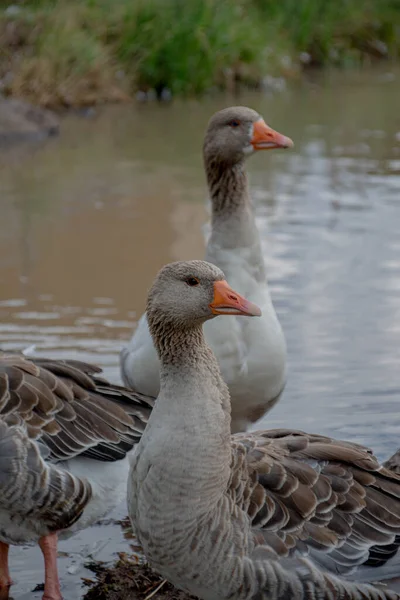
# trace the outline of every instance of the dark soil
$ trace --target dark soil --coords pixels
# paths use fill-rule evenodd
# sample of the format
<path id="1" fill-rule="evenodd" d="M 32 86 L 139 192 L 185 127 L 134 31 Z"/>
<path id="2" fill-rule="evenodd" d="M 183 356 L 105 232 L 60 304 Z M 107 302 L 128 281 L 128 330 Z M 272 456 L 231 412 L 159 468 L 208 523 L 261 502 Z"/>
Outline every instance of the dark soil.
<path id="1" fill-rule="evenodd" d="M 158 575 L 146 564 L 138 564 L 136 557 L 131 556 L 124 554 L 120 554 L 120 559 L 114 566 L 110 567 L 97 563 L 93 563 L 86 566 L 96 574 L 96 581 L 84 579 L 84 584 L 90 587 L 85 595 L 83 600 L 144 600 L 162 584 L 163 578 Z M 151 596 L 152 600 L 192 600 L 193 597 L 177 589 L 171 584 L 166 581 L 155 594 Z"/>

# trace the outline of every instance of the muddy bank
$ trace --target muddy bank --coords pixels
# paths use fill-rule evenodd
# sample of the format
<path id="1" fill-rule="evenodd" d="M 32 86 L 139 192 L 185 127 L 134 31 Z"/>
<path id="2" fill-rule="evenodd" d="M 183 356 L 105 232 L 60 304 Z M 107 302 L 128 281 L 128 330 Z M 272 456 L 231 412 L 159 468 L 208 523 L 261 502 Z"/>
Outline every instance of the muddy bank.
<path id="1" fill-rule="evenodd" d="M 0 145 L 21 141 L 40 140 L 50 136 L 57 135 L 59 131 L 59 121 L 56 115 L 52 111 L 38 107 L 19 99 L 5 98 L 0 98 Z"/>
<path id="2" fill-rule="evenodd" d="M 82 585 L 87 588 L 86 594 L 83 590 L 83 600 L 148 600 L 152 599 L 157 600 L 191 600 L 195 598 L 177 589 L 152 570 L 147 563 L 133 533 L 129 517 L 126 517 L 118 522 L 124 532 L 125 539 L 130 541 L 130 549 L 135 553 L 118 552 L 119 559 L 113 565 L 97 560 L 86 562 L 85 568 L 93 573 L 93 577 L 82 577 Z"/>
<path id="3" fill-rule="evenodd" d="M 84 596 L 84 600 L 148 600 L 152 599 L 157 600 L 189 600 L 195 598 L 177 589 L 158 575 L 146 564 L 138 564 L 137 557 L 121 553 L 118 561 L 113 567 L 108 567 L 103 564 L 93 563 L 86 566 L 96 575 L 95 580 L 86 579 L 82 582 L 90 588 Z"/>
<path id="4" fill-rule="evenodd" d="M 137 557 L 121 553 L 118 561 L 114 566 L 108 567 L 100 563 L 92 563 L 85 566 L 95 574 L 95 579 L 85 578 L 82 582 L 89 588 L 82 600 L 196 600 L 196 598 L 177 589 L 171 584 L 158 575 L 146 564 L 137 563 Z M 400 579 L 395 579 L 385 582 L 375 582 L 375 587 L 384 589 L 388 587 L 394 591 L 399 591 Z"/>

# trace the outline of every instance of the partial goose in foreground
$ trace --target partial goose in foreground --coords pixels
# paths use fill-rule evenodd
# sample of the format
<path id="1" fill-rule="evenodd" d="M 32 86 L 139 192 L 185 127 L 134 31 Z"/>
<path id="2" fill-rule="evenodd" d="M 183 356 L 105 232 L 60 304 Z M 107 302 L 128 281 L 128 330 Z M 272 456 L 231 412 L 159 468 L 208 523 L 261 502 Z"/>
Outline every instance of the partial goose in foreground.
<path id="1" fill-rule="evenodd" d="M 0 352 L 0 591 L 12 584 L 8 566 L 8 545 L 39 544 L 44 557 L 45 577 L 44 600 L 61 600 L 61 594 L 57 571 L 57 536 L 66 537 L 100 519 L 125 498 L 128 469 L 128 454 L 140 438 L 152 408 L 153 400 L 111 384 L 98 376 L 99 368 L 82 362 L 27 358 L 20 354 Z"/>
<path id="2" fill-rule="evenodd" d="M 218 315 L 260 316 L 260 309 L 231 289 L 216 266 L 200 261 L 172 263 L 161 270 L 149 294 L 147 308 L 149 326 L 161 362 L 161 383 L 160 392 L 143 435 L 132 458 L 128 487 L 128 509 L 134 530 L 152 567 L 177 587 L 206 600 L 368 599 L 400 598 L 395 592 L 339 578 L 337 574 L 346 575 L 376 557 L 376 550 L 394 542 L 400 531 L 400 478 L 380 465 L 370 450 L 356 444 L 291 430 L 275 430 L 231 435 L 229 393 L 214 355 L 205 342 L 202 324 Z M 379 568 L 369 568 L 370 581 L 380 579 Z M 300 556 L 308 552 L 312 560 Z M 385 564 L 384 558 L 374 564 Z"/>
<path id="3" fill-rule="evenodd" d="M 205 135 L 203 151 L 205 168 L 212 207 L 212 229 L 206 252 L 206 260 L 217 265 L 222 269 L 233 286 L 262 308 L 262 317 L 256 322 L 239 319 L 204 324 L 207 342 L 214 351 L 220 366 L 223 378 L 228 385 L 232 404 L 232 432 L 243 431 L 252 423 L 256 421 L 278 401 L 286 381 L 286 346 L 284 336 L 272 303 L 267 281 L 265 266 L 248 187 L 245 165 L 246 158 L 259 150 L 292 147 L 294 142 L 270 128 L 256 111 L 246 107 L 231 107 L 216 113 L 210 121 Z M 121 351 L 121 374 L 125 385 L 145 394 L 157 396 L 159 389 L 159 361 L 149 332 L 147 318 L 143 314 L 128 346 Z"/>

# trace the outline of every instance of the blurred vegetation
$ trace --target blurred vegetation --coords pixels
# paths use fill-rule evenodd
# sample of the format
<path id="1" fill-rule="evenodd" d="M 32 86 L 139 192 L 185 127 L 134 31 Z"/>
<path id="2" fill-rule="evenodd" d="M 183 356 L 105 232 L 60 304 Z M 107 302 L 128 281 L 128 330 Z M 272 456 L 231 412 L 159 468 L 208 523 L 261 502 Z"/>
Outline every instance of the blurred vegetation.
<path id="1" fill-rule="evenodd" d="M 46 106 L 76 106 L 129 98 L 134 91 L 154 89 L 158 94 L 167 87 L 173 94 L 188 95 L 201 94 L 213 88 L 232 88 L 237 82 L 258 86 L 264 76 L 296 76 L 304 68 L 313 66 L 322 67 L 331 65 L 349 67 L 381 59 L 396 60 L 400 57 L 400 0 L 71 0 L 18 0 L 13 3 L 0 1 L 0 75 L 2 88 L 5 93 L 21 96 Z"/>

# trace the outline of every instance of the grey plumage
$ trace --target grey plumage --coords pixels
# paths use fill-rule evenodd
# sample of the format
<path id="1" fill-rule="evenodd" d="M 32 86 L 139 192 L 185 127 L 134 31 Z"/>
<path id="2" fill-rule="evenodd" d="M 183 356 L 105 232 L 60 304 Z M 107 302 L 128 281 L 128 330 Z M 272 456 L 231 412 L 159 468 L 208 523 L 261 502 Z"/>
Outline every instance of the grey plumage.
<path id="1" fill-rule="evenodd" d="M 42 457 L 38 446 L 35 442 L 29 439 L 23 427 L 19 425 L 8 426 L 4 421 L 0 421 L 0 512 L 10 512 L 14 537 L 8 538 L 6 527 L 2 523 L 0 534 L 2 541 L 8 543 L 25 542 L 24 535 L 22 531 L 19 539 L 15 539 L 18 524 L 24 524 L 23 529 L 27 527 L 37 532 L 38 536 L 45 535 L 53 531 L 58 531 L 72 526 L 81 515 L 92 494 L 91 486 L 87 481 L 83 481 L 66 471 L 46 463 Z"/>
<path id="2" fill-rule="evenodd" d="M 204 165 L 211 204 L 211 235 L 206 246 L 206 260 L 218 266 L 224 271 L 232 285 L 262 308 L 263 317 L 256 324 L 239 318 L 230 320 L 229 325 L 222 320 L 205 325 L 205 335 L 219 362 L 223 377 L 230 390 L 232 402 L 231 428 L 233 432 L 244 431 L 270 409 L 279 399 L 286 383 L 286 345 L 284 335 L 273 306 L 269 290 L 259 234 L 251 201 L 246 173 L 246 160 L 254 151 L 262 149 L 253 142 L 260 131 L 269 142 L 265 147 L 284 148 L 294 144 L 289 139 L 268 128 L 258 113 L 248 107 L 236 106 L 218 112 L 210 120 L 205 133 L 203 148 Z M 157 395 L 159 388 L 159 362 L 149 333 L 146 315 L 141 316 L 132 338 L 120 354 L 122 380 L 129 386 L 149 394 Z"/>
<path id="3" fill-rule="evenodd" d="M 70 461 L 80 457 L 111 463 L 124 459 L 139 440 L 150 414 L 153 400 L 119 386 L 112 385 L 101 377 L 101 368 L 79 361 L 62 361 L 40 358 L 28 358 L 19 353 L 0 352 L 0 541 L 13 544 L 27 543 L 53 532 L 68 529 L 79 519 L 93 497 L 93 484 L 89 467 L 85 477 L 75 476 Z"/>
<path id="4" fill-rule="evenodd" d="M 152 566 L 175 585 L 205 600 L 302 599 L 386 599 L 399 598 L 394 592 L 337 578 L 334 573 L 348 574 L 368 559 L 371 547 L 391 544 L 400 532 L 400 478 L 381 466 L 370 450 L 361 446 L 299 431 L 276 430 L 230 435 L 230 401 L 227 387 L 221 377 L 217 361 L 204 341 L 201 324 L 213 315 L 209 309 L 214 284 L 221 279 L 221 271 L 208 263 L 189 261 L 163 270 L 150 291 L 147 309 L 150 329 L 161 360 L 161 390 L 145 431 L 133 457 L 128 487 L 128 507 L 134 529 Z M 200 280 L 196 288 L 184 288 L 184 274 Z M 304 558 L 302 554 L 310 554 L 312 562 Z M 320 570 L 317 565 L 319 560 L 326 570 Z"/>
<path id="5" fill-rule="evenodd" d="M 127 456 L 140 438 L 155 400 L 109 383 L 100 376 L 101 370 L 96 366 L 74 360 L 68 361 L 26 357 L 19 353 L 0 352 L 0 590 L 2 594 L 12 583 L 8 562 L 9 545 L 38 544 L 43 554 L 45 570 L 44 599 L 58 600 L 62 598 L 57 569 L 57 542 L 59 536 L 66 537 L 98 521 L 120 502 L 124 496 L 128 464 Z"/>

